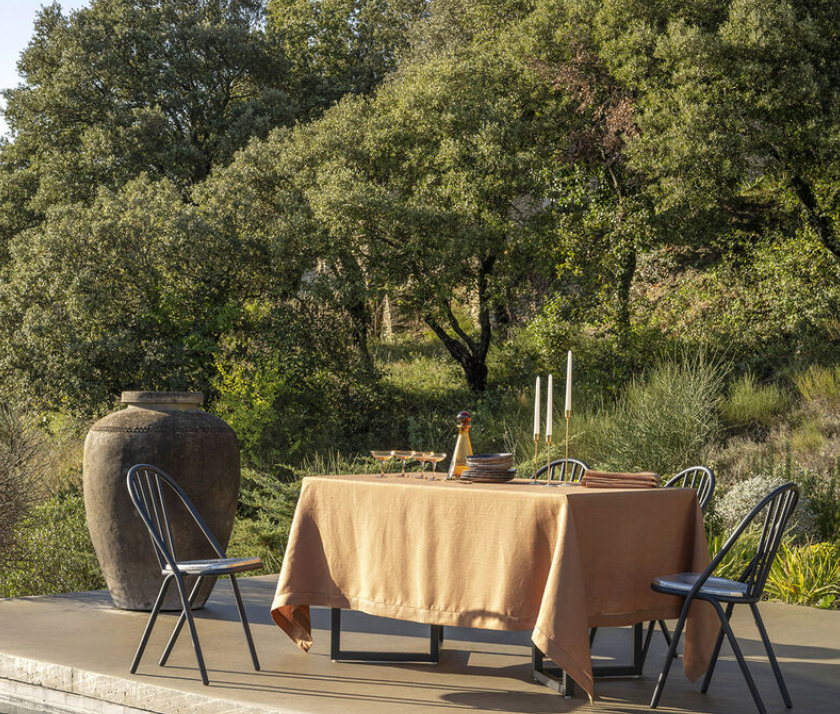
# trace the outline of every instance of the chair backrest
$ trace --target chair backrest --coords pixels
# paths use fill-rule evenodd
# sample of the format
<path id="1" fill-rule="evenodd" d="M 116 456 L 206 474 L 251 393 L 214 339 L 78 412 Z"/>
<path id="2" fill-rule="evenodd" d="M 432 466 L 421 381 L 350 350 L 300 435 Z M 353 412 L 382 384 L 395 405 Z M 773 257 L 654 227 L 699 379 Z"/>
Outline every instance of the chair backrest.
<path id="1" fill-rule="evenodd" d="M 714 492 L 715 484 L 715 477 L 713 471 L 707 467 L 703 466 L 696 466 L 685 469 L 669 480 L 664 487 L 692 488 L 696 490 L 699 503 L 701 510 L 704 511 L 710 500 Z"/>
<path id="2" fill-rule="evenodd" d="M 764 513 L 764 520 L 755 555 L 738 580 L 747 584 L 746 597 L 757 601 L 762 595 L 771 568 L 782 539 L 787 523 L 795 508 L 799 498 L 798 487 L 793 483 L 788 483 L 778 487 L 765 496 L 747 515 L 733 532 L 706 570 L 711 573 L 724 558 L 728 552 L 757 519 Z"/>
<path id="3" fill-rule="evenodd" d="M 148 530 L 154 546 L 156 555 L 162 568 L 167 564 L 174 568 L 177 558 L 170 516 L 170 508 L 165 494 L 170 491 L 176 495 L 203 533 L 220 559 L 225 557 L 224 551 L 200 516 L 184 491 L 171 476 L 154 466 L 146 464 L 138 464 L 130 468 L 126 480 L 130 497 Z"/>
<path id="4" fill-rule="evenodd" d="M 557 480 L 572 482 L 579 482 L 586 471 L 588 470 L 588 466 L 583 462 L 579 460 L 570 458 L 556 460 L 540 468 L 537 472 L 537 478 L 550 469 L 550 477 L 554 480 L 558 470 L 560 475 L 557 476 Z"/>

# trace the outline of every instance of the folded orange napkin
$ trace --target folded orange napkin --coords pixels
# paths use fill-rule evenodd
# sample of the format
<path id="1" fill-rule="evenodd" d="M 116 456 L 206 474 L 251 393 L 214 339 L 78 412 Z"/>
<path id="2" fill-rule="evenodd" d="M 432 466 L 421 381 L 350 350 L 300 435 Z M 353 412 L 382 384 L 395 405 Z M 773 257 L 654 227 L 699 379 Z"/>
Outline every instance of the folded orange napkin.
<path id="1" fill-rule="evenodd" d="M 581 480 L 582 486 L 592 488 L 654 488 L 659 486 L 661 479 L 659 475 L 651 472 L 629 473 L 618 473 L 587 470 Z"/>

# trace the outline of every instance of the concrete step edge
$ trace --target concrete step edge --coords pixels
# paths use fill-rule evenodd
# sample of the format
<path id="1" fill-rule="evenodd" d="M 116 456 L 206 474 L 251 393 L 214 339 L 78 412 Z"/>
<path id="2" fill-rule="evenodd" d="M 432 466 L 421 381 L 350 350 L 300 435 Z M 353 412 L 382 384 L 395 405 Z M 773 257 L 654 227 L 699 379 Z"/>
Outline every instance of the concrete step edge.
<path id="1" fill-rule="evenodd" d="M 28 710 L 50 714 L 298 714 L 292 710 L 244 704 L 228 699 L 185 692 L 144 682 L 130 677 L 118 677 L 79 669 L 74 667 L 0 653 L 0 701 L 19 707 L 24 713 Z"/>

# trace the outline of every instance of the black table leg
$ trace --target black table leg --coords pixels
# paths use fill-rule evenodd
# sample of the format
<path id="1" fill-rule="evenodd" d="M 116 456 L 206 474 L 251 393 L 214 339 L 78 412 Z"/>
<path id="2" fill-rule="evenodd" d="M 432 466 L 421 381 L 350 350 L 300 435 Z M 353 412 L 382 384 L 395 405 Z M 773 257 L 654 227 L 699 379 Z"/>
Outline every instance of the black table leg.
<path id="1" fill-rule="evenodd" d="M 443 634 L 444 626 L 430 625 L 430 645 L 428 653 L 410 653 L 366 651 L 346 651 L 341 649 L 341 608 L 331 608 L 331 660 L 339 662 L 385 662 L 426 663 L 437 664 L 444 637 Z"/>
<path id="2" fill-rule="evenodd" d="M 641 677 L 644 663 L 643 642 L 643 631 L 644 623 L 637 623 L 633 628 L 633 646 L 631 664 L 616 664 L 592 665 L 593 677 L 599 678 L 620 677 Z M 574 695 L 575 683 L 561 667 L 546 668 L 544 662 L 545 654 L 532 644 L 532 676 L 534 680 L 551 688 L 567 698 Z"/>

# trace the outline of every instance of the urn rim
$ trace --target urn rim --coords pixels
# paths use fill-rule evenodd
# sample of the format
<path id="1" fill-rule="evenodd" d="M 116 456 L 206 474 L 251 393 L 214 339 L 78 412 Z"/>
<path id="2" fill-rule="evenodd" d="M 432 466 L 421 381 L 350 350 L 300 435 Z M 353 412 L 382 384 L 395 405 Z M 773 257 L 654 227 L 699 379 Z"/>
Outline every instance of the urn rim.
<path id="1" fill-rule="evenodd" d="M 128 405 L 139 406 L 164 406 L 197 407 L 202 404 L 204 397 L 203 392 L 171 391 L 122 391 L 121 396 L 121 402 Z"/>

